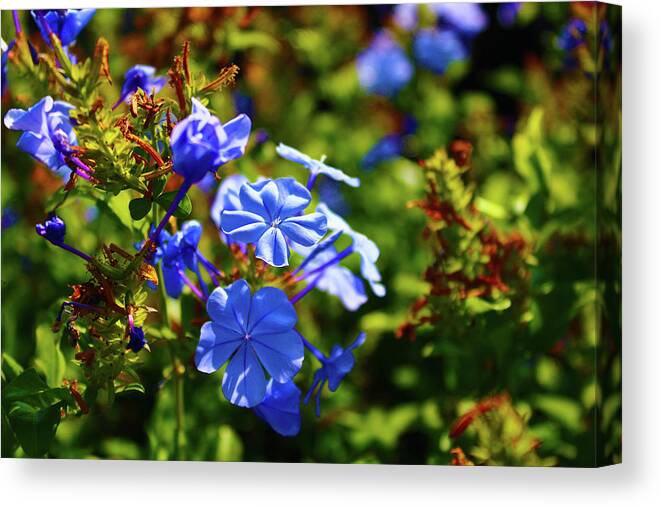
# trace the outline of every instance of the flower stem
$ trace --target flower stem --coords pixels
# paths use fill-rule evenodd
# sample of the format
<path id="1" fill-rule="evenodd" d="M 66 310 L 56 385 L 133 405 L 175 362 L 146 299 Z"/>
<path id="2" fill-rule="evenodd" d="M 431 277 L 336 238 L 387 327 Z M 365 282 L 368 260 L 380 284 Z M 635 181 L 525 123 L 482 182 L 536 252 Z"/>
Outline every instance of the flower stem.
<path id="1" fill-rule="evenodd" d="M 20 37 L 23 31 L 22 28 L 18 12 L 17 10 L 12 10 L 13 21 L 14 23 L 15 31 L 17 38 Z"/>
<path id="2" fill-rule="evenodd" d="M 299 335 L 305 347 L 323 364 L 327 361 L 323 353 L 312 344 L 299 332 L 295 330 Z"/>
<path id="3" fill-rule="evenodd" d="M 304 288 L 290 299 L 290 303 L 295 304 L 315 288 L 318 282 L 322 275 L 319 275 L 311 282 L 307 284 L 305 288 Z"/>
<path id="4" fill-rule="evenodd" d="M 221 285 L 218 278 L 223 276 L 221 272 L 207 259 L 203 255 L 202 253 L 198 251 L 198 258 L 202 263 L 213 282 L 217 287 Z"/>
<path id="5" fill-rule="evenodd" d="M 310 175 L 306 186 L 309 191 L 312 191 L 316 182 L 319 173 L 313 172 Z"/>
<path id="6" fill-rule="evenodd" d="M 179 203 L 185 196 L 188 191 L 192 186 L 192 182 L 188 180 L 184 180 L 184 182 L 178 191 L 169 207 L 164 216 L 149 238 L 153 242 L 155 242 L 159 236 L 161 232 L 170 218 L 176 210 Z"/>
<path id="7" fill-rule="evenodd" d="M 299 282 L 317 273 L 323 272 L 327 268 L 333 265 L 338 263 L 345 258 L 354 252 L 353 244 L 339 253 L 334 257 L 320 266 L 306 273 L 299 277 L 296 281 Z"/>
<path id="8" fill-rule="evenodd" d="M 179 275 L 184 282 L 191 290 L 202 302 L 206 302 L 208 298 L 203 294 L 200 290 L 186 275 L 182 269 L 178 270 Z"/>
<path id="9" fill-rule="evenodd" d="M 87 262 L 92 262 L 93 258 L 77 249 L 63 242 L 59 243 L 52 243 L 55 245 L 81 258 Z"/>

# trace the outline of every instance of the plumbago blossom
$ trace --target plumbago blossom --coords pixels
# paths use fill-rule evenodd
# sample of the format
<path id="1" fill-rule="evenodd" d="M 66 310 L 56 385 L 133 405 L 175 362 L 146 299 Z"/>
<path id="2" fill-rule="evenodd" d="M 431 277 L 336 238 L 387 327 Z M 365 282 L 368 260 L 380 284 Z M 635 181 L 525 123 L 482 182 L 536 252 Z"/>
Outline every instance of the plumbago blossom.
<path id="1" fill-rule="evenodd" d="M 86 179 L 90 179 L 90 171 L 77 156 L 78 141 L 70 115 L 75 106 L 63 101 L 55 101 L 48 95 L 26 110 L 18 109 L 11 109 L 5 114 L 4 123 L 7 128 L 23 132 L 18 141 L 17 146 L 37 160 L 45 165 L 61 176 L 68 178 L 72 170 L 67 162 L 71 162 L 76 166 L 72 169 L 80 176 Z"/>
<path id="2" fill-rule="evenodd" d="M 22 132 L 16 145 L 40 163 L 68 179 L 60 191 L 64 194 L 34 230 L 51 245 L 83 261 L 87 281 L 72 286 L 71 295 L 61 305 L 52 328 L 65 334 L 84 373 L 85 399 L 64 400 L 67 411 L 86 414 L 103 391 L 105 403 L 112 403 L 115 393 L 134 386 L 139 363 L 150 358 L 150 352 L 172 340 L 189 340 L 191 327 L 183 311 L 171 322 L 168 310 L 172 299 L 195 297 L 209 316 L 199 330 L 194 365 L 200 373 L 210 374 L 224 368 L 220 389 L 231 405 L 251 410 L 282 436 L 295 436 L 301 428 L 301 369 L 307 352 L 318 365 L 304 402 L 314 395 L 317 416 L 324 385 L 334 392 L 355 364 L 354 351 L 365 339 L 364 333 L 350 346 L 335 345 L 327 356 L 297 330 L 303 298 L 316 289 L 339 299 L 348 311 L 355 311 L 368 300 L 365 280 L 378 297 L 386 294 L 377 265 L 379 248 L 314 196 L 316 182 L 324 177 L 356 189 L 360 179 L 282 143 L 273 153 L 310 171 L 306 186 L 291 177 L 250 179 L 223 167 L 245 155 L 252 132 L 252 121 L 246 113 L 224 122 L 209 109 L 209 99 L 236 76 L 238 68 L 229 65 L 212 81 L 190 75 L 188 41 L 168 73 L 177 100 L 167 97 L 167 90 L 157 97 L 166 81 L 150 66 L 137 64 L 126 73 L 116 104 L 106 106 L 97 90 L 111 83 L 108 43 L 100 38 L 92 59 L 74 60 L 68 51 L 95 10 L 32 11 L 32 17 L 44 39 L 35 50 L 23 30 L 18 12 L 14 12 L 17 57 L 10 62 L 33 72 L 35 66 L 44 65 L 53 94 L 37 99 L 29 109 L 10 109 L 3 118 L 6 128 Z M 98 252 L 86 253 L 67 241 L 67 226 L 58 209 L 78 185 L 81 192 L 105 204 L 102 213 L 117 213 L 107 208 L 108 197 L 129 192 L 130 229 L 143 236 L 129 239 L 134 253 L 126 252 L 118 243 L 102 244 Z M 222 181 L 209 215 L 219 232 L 224 272 L 202 251 L 203 223 L 188 218 L 192 205 L 187 192 L 211 179 Z M 172 356 L 171 380 L 181 397 L 190 357 L 190 347 L 167 347 Z M 355 274 L 340 262 L 355 252 L 360 259 L 360 274 Z M 184 402 L 177 403 L 178 431 L 185 431 Z M 113 141 L 112 151 L 98 145 L 100 131 Z M 351 245 L 339 251 L 335 243 L 343 236 Z M 151 299 L 160 299 L 157 309 Z M 130 108 L 118 107 L 130 101 Z"/>
<path id="3" fill-rule="evenodd" d="M 124 81 L 119 98 L 113 107 L 114 108 L 118 107 L 122 102 L 130 100 L 131 96 L 140 88 L 149 94 L 159 92 L 167 82 L 166 76 L 155 76 L 156 68 L 145 65 L 135 65 L 128 70 L 124 77 Z"/>

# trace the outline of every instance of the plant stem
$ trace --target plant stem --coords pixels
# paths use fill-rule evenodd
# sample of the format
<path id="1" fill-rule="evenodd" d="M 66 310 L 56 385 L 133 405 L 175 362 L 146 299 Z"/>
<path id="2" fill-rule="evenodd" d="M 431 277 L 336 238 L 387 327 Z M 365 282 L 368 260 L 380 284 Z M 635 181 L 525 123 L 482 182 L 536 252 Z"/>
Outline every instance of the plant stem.
<path id="1" fill-rule="evenodd" d="M 186 436 L 185 433 L 185 416 L 184 393 L 184 380 L 183 376 L 185 369 L 178 359 L 174 355 L 173 366 L 173 377 L 175 396 L 176 425 L 175 426 L 175 460 L 180 461 L 185 459 Z"/>
<path id="2" fill-rule="evenodd" d="M 180 201 L 182 200 L 190 188 L 191 188 L 192 184 L 189 180 L 185 180 L 179 189 L 167 211 L 162 219 L 152 234 L 151 234 L 149 239 L 153 242 L 157 240 L 161 232 L 170 218 L 176 210 Z"/>

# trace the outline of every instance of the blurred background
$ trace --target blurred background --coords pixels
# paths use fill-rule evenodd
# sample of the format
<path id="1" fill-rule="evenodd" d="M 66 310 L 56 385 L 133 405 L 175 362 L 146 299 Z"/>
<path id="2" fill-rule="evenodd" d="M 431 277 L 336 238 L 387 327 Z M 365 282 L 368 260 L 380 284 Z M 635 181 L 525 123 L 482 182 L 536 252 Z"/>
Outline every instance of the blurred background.
<path id="1" fill-rule="evenodd" d="M 186 381 L 187 459 L 197 460 L 589 466 L 621 460 L 620 171 L 621 167 L 619 10 L 578 2 L 485 4 L 458 13 L 429 6 L 341 6 L 98 10 L 73 49 L 81 58 L 92 53 L 98 35 L 110 42 L 110 69 L 117 84 L 130 66 L 148 63 L 164 75 L 185 40 L 190 40 L 192 72 L 212 76 L 230 62 L 241 67 L 234 87 L 213 97 L 211 105 L 223 122 L 244 111 L 252 117 L 254 132 L 247 154 L 227 168 L 250 178 L 292 176 L 304 182 L 305 171 L 276 157 L 275 145 L 281 141 L 362 179 L 360 188 L 352 189 L 321 181 L 320 198 L 378 245 L 387 296 L 370 298 L 357 312 L 348 312 L 336 298 L 315 291 L 299 316 L 301 333 L 327 352 L 334 343 L 349 344 L 362 329 L 368 341 L 356 354 L 356 365 L 337 392 L 323 396 L 321 419 L 304 405 L 301 434 L 293 438 L 280 437 L 252 413 L 230 405 L 220 393 L 220 375 L 200 375 L 189 364 Z M 43 366 L 52 323 L 70 285 L 86 278 L 85 270 L 34 234 L 62 181 L 16 148 L 17 133 L 2 128 L 2 351 L 24 366 Z M 117 396 L 112 406 L 96 405 L 89 415 L 63 419 L 49 456 L 61 458 L 172 459 L 175 420 L 165 351 L 154 346 L 138 371 L 146 392 L 128 391 Z M 455 210 L 495 233 L 499 249 L 518 238 L 515 269 L 503 271 L 503 285 L 478 298 L 456 291 L 437 293 L 427 274 L 447 254 L 460 271 L 490 264 L 484 250 L 476 252 L 463 235 L 453 239 L 453 251 L 433 246 L 428 233 L 442 227 L 418 202 L 429 195 L 429 180 L 420 163 L 440 149 L 446 149 L 462 168 Z M 61 209 L 71 236 L 84 251 L 96 251 L 102 243 L 117 242 L 128 250 L 125 202 L 100 208 L 80 198 Z M 202 250 L 217 258 L 223 249 L 208 213 L 216 185 L 213 181 L 193 194 L 193 216 L 205 225 Z M 1 110 L 30 105 L 47 92 L 12 72 L 11 61 Z M 71 347 L 63 340 L 60 347 L 66 359 L 66 379 L 79 378 Z M 200 321 L 204 311 L 185 297 L 178 317 Z M 434 320 L 416 320 L 416 303 L 427 296 Z M 306 358 L 299 387 L 306 392 L 316 365 Z M 13 38 L 11 16 L 2 11 L 3 40 Z M 108 104 L 117 101 L 117 86 L 99 88 Z M 17 452 L 3 444 L 3 457 Z M 458 150 L 469 158 L 460 165 Z"/>

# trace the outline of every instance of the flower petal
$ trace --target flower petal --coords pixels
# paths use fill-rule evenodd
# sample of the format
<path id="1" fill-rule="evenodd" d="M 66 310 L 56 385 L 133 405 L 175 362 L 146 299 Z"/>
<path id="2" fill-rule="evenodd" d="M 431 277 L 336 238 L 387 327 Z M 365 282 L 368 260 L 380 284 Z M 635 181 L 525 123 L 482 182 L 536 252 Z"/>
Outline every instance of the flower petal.
<path id="1" fill-rule="evenodd" d="M 168 266 L 163 262 L 162 267 L 163 271 L 164 283 L 167 294 L 171 297 L 176 299 L 181 295 L 183 288 L 183 282 L 178 272 L 178 268 L 176 265 Z"/>
<path id="2" fill-rule="evenodd" d="M 224 130 L 227 137 L 226 143 L 222 146 L 220 154 L 220 164 L 224 164 L 230 161 L 240 157 L 244 154 L 247 143 L 249 139 L 252 124 L 250 119 L 246 114 L 241 114 L 236 117 L 224 125 Z"/>
<path id="3" fill-rule="evenodd" d="M 302 165 L 309 169 L 313 167 L 315 161 L 307 155 L 293 148 L 280 142 L 276 149 L 277 154 L 283 158 Z"/>
<path id="4" fill-rule="evenodd" d="M 305 246 L 311 246 L 317 243 L 323 236 L 326 232 L 327 228 L 327 221 L 326 216 L 321 213 L 316 212 L 306 215 L 288 218 L 280 224 L 280 228 L 290 241 Z"/>
<path id="5" fill-rule="evenodd" d="M 248 326 L 249 334 L 254 335 L 285 332 L 291 330 L 297 322 L 297 315 L 293 306 L 284 291 L 273 287 L 263 287 L 254 294 L 251 305 L 250 317 Z"/>
<path id="6" fill-rule="evenodd" d="M 297 215 L 305 209 L 309 204 L 311 200 L 311 195 L 307 188 L 292 178 L 280 178 L 274 181 L 278 187 L 280 195 L 280 207 L 278 215 L 282 220 Z"/>
<path id="7" fill-rule="evenodd" d="M 317 288 L 339 298 L 347 310 L 351 311 L 355 311 L 367 301 L 364 284 L 361 279 L 354 275 L 348 268 L 341 266 L 332 266 L 325 270 L 317 284 Z"/>
<path id="8" fill-rule="evenodd" d="M 216 323 L 234 330 L 244 336 L 245 336 L 247 328 L 251 305 L 251 294 L 249 285 L 245 280 L 240 279 L 226 288 L 228 296 L 223 313 L 222 319 L 215 320 Z"/>
<path id="9" fill-rule="evenodd" d="M 304 346 L 299 334 L 296 331 L 292 330 L 284 333 L 252 335 L 250 342 L 260 360 L 264 367 L 275 380 L 279 382 L 285 382 L 291 379 L 300 369 L 302 365 L 304 357 Z"/>
<path id="10" fill-rule="evenodd" d="M 232 240 L 247 243 L 256 243 L 269 228 L 263 217 L 254 213 L 248 211 L 234 210 L 224 210 L 221 215 L 221 223 L 222 231 L 229 236 Z"/>
<path id="11" fill-rule="evenodd" d="M 269 424 L 274 431 L 284 436 L 294 436 L 299 433 L 301 424 L 300 409 L 300 399 L 301 393 L 297 386 L 291 381 L 284 383 L 279 383 L 271 379 L 267 385 L 265 399 L 253 409 L 255 413 Z"/>
<path id="12" fill-rule="evenodd" d="M 231 360 L 225 372 L 222 382 L 222 391 L 226 398 L 233 404 L 242 407 L 252 408 L 263 401 L 266 391 L 266 382 L 263 370 L 252 347 L 248 344 L 244 344 L 239 349 Z"/>
<path id="13" fill-rule="evenodd" d="M 282 267 L 288 265 L 289 250 L 284 235 L 278 228 L 271 227 L 266 230 L 257 243 L 257 247 L 255 253 L 256 257 L 263 260 L 274 267 Z"/>
<path id="14" fill-rule="evenodd" d="M 211 373 L 219 369 L 242 343 L 243 339 L 235 334 L 228 334 L 225 329 L 212 322 L 206 322 L 201 329 L 200 339 L 195 354 L 195 363 L 198 370 L 205 373 Z"/>

